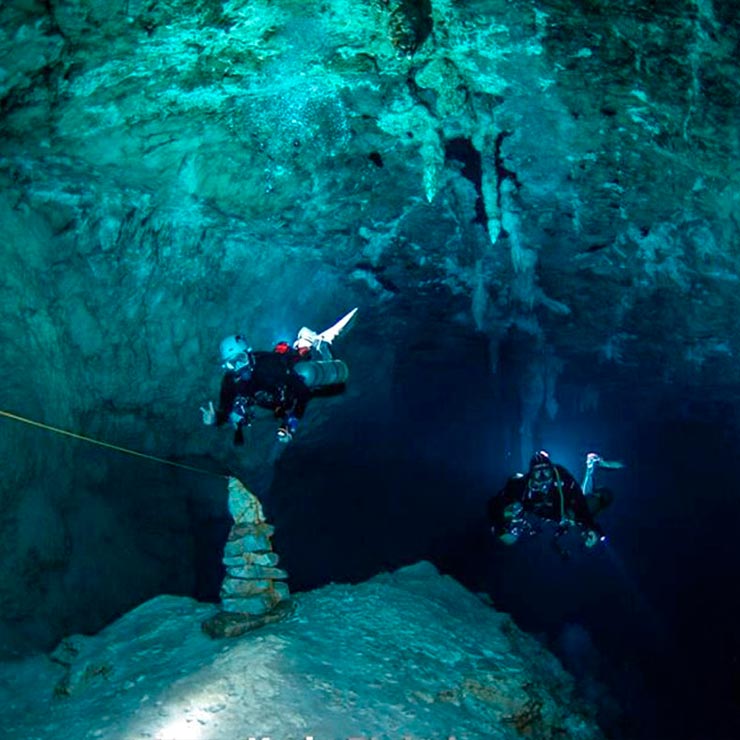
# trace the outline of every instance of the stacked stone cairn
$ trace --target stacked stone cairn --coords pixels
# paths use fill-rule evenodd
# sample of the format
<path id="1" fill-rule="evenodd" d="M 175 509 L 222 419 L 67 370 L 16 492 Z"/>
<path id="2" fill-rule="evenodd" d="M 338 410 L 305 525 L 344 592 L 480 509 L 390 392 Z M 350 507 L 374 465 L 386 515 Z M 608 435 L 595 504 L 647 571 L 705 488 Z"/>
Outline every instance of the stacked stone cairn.
<path id="1" fill-rule="evenodd" d="M 292 612 L 292 604 L 286 580 L 289 574 L 277 567 L 279 557 L 272 550 L 271 539 L 275 529 L 267 523 L 259 500 L 238 479 L 230 478 L 228 486 L 229 508 L 233 523 L 225 548 L 223 561 L 226 571 L 220 594 L 222 610 L 214 616 L 202 623 L 202 630 L 213 637 L 237 636 L 266 624 L 280 620 Z"/>

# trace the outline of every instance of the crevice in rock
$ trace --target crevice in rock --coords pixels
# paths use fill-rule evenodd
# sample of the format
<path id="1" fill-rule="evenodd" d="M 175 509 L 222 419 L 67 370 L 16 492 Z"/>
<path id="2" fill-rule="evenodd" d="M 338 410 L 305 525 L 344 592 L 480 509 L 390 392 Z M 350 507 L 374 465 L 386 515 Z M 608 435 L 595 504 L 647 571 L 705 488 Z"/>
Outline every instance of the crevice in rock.
<path id="1" fill-rule="evenodd" d="M 475 206 L 475 214 L 474 223 L 487 224 L 487 219 L 482 190 L 482 160 L 480 152 L 475 148 L 470 139 L 463 137 L 458 137 L 445 142 L 445 157 L 447 161 L 454 160 L 463 164 L 461 174 L 474 185 L 477 195 Z"/>
<path id="2" fill-rule="evenodd" d="M 383 274 L 385 270 L 385 266 L 375 266 L 366 261 L 361 261 L 356 263 L 355 268 L 363 272 L 372 274 L 375 279 L 381 287 L 385 290 L 395 294 L 400 293 L 400 288 L 389 278 Z"/>
<path id="3" fill-rule="evenodd" d="M 430 35 L 433 29 L 432 6 L 431 0 L 381 0 L 382 5 L 390 10 L 390 26 L 391 40 L 394 46 L 402 52 L 409 55 L 414 54 Z"/>
<path id="4" fill-rule="evenodd" d="M 415 76 L 417 69 L 411 69 L 407 77 L 406 82 L 411 97 L 428 111 L 432 117 L 438 117 L 437 108 L 437 100 L 438 96 L 435 89 L 421 87 L 416 81 Z"/>

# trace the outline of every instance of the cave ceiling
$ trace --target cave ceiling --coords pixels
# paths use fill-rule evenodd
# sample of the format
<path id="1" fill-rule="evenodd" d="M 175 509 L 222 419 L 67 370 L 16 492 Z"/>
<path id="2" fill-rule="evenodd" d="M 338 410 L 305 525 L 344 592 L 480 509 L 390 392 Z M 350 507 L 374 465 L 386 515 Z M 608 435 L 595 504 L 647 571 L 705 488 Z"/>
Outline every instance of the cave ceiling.
<path id="1" fill-rule="evenodd" d="M 358 304 L 366 318 L 358 341 L 389 346 L 433 319 L 436 337 L 466 330 L 489 337 L 493 372 L 503 339 L 518 334 L 529 375 L 586 379 L 592 367 L 624 384 L 679 385 L 702 393 L 733 397 L 740 383 L 737 285 L 740 222 L 738 28 L 735 2 L 478 1 L 431 0 L 164 2 L 14 1 L 0 8 L 0 179 L 0 220 L 4 226 L 3 331 L 5 361 L 14 378 L 4 392 L 7 404 L 22 396 L 25 410 L 60 421 L 89 422 L 106 402 L 120 413 L 120 434 L 139 440 L 158 425 L 134 423 L 140 405 L 162 428 L 173 403 L 202 398 L 213 385 L 216 338 L 240 327 L 264 344 L 308 321 L 329 321 Z M 35 353 L 53 353 L 59 384 L 86 393 L 40 399 L 31 359 Z M 168 391 L 175 373 L 179 392 Z M 179 439 L 190 438 L 184 420 Z"/>

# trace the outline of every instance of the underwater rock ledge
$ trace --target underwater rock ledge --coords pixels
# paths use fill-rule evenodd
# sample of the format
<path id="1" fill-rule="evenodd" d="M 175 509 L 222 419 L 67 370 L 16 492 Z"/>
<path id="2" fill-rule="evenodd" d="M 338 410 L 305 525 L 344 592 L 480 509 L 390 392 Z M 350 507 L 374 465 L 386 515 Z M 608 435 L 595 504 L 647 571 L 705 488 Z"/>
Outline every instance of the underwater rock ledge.
<path id="1" fill-rule="evenodd" d="M 4 705 L 5 738 L 79 738 L 183 740 L 245 740 L 249 737 L 289 739 L 388 738 L 541 738 L 559 736 L 586 740 L 604 737 L 593 720 L 594 712 L 575 697 L 573 681 L 555 657 L 503 615 L 425 561 L 356 585 L 331 585 L 295 596 L 297 607 L 293 617 L 236 639 L 214 640 L 201 633 L 200 622 L 217 611 L 215 605 L 167 595 L 150 600 L 94 636 L 75 636 L 65 639 L 52 654 L 0 666 L 0 696 Z"/>

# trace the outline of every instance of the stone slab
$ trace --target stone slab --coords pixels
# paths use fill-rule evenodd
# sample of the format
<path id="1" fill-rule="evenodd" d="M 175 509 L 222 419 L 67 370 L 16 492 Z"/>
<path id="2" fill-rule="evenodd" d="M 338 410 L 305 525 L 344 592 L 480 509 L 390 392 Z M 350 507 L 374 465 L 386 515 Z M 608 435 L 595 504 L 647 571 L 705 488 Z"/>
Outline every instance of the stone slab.
<path id="1" fill-rule="evenodd" d="M 245 536 L 240 539 L 227 542 L 224 549 L 224 558 L 238 557 L 246 553 L 257 552 L 267 552 L 271 551 L 271 544 L 268 538 L 256 536 Z"/>
<path id="2" fill-rule="evenodd" d="M 251 552 L 251 551 L 223 559 L 223 564 L 228 568 L 235 568 L 249 566 L 260 566 L 269 567 L 276 566 L 279 561 L 279 556 L 273 552 Z"/>
<path id="3" fill-rule="evenodd" d="M 268 624 L 277 622 L 291 615 L 296 607 L 293 601 L 283 601 L 276 605 L 274 609 L 267 613 L 259 615 L 246 614 L 230 612 L 220 612 L 201 623 L 201 630 L 213 638 L 236 637 Z"/>
<path id="4" fill-rule="evenodd" d="M 275 607 L 275 605 L 289 597 L 287 586 L 283 589 L 272 589 L 268 592 L 252 596 L 234 596 L 225 591 L 221 595 L 223 611 L 253 614 L 263 614 L 268 612 Z"/>
<path id="5" fill-rule="evenodd" d="M 262 579 L 287 580 L 288 576 L 287 571 L 277 568 L 254 566 L 248 566 L 244 567 L 227 567 L 227 576 L 240 579 Z"/>

